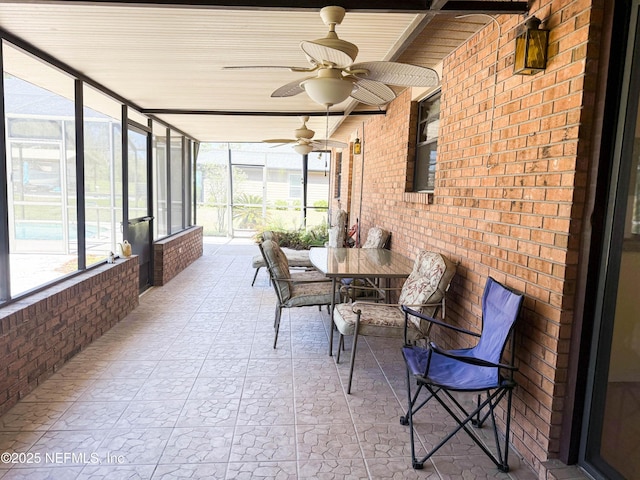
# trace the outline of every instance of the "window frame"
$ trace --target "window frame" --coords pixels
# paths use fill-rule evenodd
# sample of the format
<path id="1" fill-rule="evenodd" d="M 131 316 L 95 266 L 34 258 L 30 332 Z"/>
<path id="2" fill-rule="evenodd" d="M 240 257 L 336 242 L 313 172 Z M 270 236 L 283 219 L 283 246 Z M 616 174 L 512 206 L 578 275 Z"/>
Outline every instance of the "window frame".
<path id="1" fill-rule="evenodd" d="M 441 88 L 417 102 L 417 112 L 416 125 L 417 129 L 415 142 L 414 167 L 412 187 L 412 191 L 418 193 L 427 193 L 432 194 L 435 189 L 435 171 L 437 164 L 437 148 L 439 136 L 439 126 L 441 118 L 441 109 L 440 105 L 441 95 Z M 425 177 L 424 167 L 425 159 L 420 159 L 420 153 L 425 151 L 426 147 L 428 152 L 435 152 L 435 158 L 433 161 L 429 160 L 426 166 L 426 175 L 427 179 L 426 184 L 419 184 L 419 181 Z M 428 115 L 423 119 L 424 104 L 437 101 L 438 106 L 437 117 Z M 431 124 L 435 123 L 437 127 L 434 137 L 430 137 L 421 142 L 421 133 L 424 128 Z M 429 176 L 428 171 L 434 168 L 433 181 L 432 185 L 428 180 Z"/>

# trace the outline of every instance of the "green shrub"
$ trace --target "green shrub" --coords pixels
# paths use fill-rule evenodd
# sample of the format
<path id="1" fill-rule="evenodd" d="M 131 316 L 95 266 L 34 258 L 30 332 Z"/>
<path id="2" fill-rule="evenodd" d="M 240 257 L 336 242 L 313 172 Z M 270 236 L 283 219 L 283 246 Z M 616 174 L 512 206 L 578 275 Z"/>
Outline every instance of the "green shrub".
<path id="1" fill-rule="evenodd" d="M 283 230 L 266 227 L 256 233 L 253 238 L 257 242 L 261 242 L 263 238 L 262 233 L 266 230 L 270 230 L 274 232 L 276 240 L 280 247 L 284 247 L 299 250 L 311 248 L 313 246 L 323 246 L 328 240 L 328 228 L 327 223 L 307 229 L 289 230 Z"/>

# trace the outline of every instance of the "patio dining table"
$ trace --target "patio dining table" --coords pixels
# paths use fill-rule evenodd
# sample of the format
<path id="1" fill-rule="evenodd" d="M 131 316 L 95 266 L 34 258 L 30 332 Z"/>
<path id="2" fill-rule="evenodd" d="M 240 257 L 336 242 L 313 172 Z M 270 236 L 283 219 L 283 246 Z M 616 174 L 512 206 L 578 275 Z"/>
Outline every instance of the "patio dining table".
<path id="1" fill-rule="evenodd" d="M 334 321 L 335 294 L 339 279 L 345 278 L 376 279 L 382 279 L 389 280 L 395 278 L 407 278 L 411 273 L 413 266 L 413 261 L 402 254 L 385 249 L 351 248 L 323 248 L 317 247 L 310 250 L 309 258 L 313 266 L 332 280 L 333 295 L 330 310 L 331 323 L 329 345 L 329 355 L 332 356 Z"/>

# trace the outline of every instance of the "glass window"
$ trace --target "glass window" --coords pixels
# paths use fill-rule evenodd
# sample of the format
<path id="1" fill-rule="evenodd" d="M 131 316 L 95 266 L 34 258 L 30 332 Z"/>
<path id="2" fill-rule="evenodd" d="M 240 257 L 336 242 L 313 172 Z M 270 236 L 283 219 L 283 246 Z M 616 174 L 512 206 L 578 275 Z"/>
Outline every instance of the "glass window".
<path id="1" fill-rule="evenodd" d="M 84 99 L 84 138 L 85 160 L 86 238 L 86 264 L 90 265 L 106 258 L 109 252 L 118 252 L 117 243 L 122 242 L 122 137 L 120 116 L 121 108 L 120 104 L 92 88 L 85 86 L 83 95 Z"/>
<path id="2" fill-rule="evenodd" d="M 264 144 L 249 144 L 203 143 L 199 146 L 195 182 L 198 224 L 203 226 L 205 234 L 217 235 L 250 236 L 259 228 L 280 229 L 297 229 L 303 227 L 302 183 L 302 157 L 289 146 L 270 147 Z M 326 224 L 328 210 L 330 153 L 315 152 L 308 156 L 307 212 L 306 227 Z"/>
<path id="3" fill-rule="evenodd" d="M 224 236 L 229 232 L 229 224 L 228 219 L 229 211 L 228 207 L 229 201 L 229 154 L 226 144 L 220 144 L 202 143 L 199 149 L 195 177 L 196 199 L 198 224 L 203 226 L 203 235 Z"/>
<path id="4" fill-rule="evenodd" d="M 336 166 L 334 174 L 335 181 L 334 182 L 334 198 L 339 199 L 341 194 L 342 172 L 342 153 L 338 152 L 336 155 Z"/>
<path id="5" fill-rule="evenodd" d="M 129 220 L 147 216 L 148 212 L 148 179 L 147 156 L 147 133 L 130 127 L 128 130 L 128 216 Z"/>
<path id="6" fill-rule="evenodd" d="M 306 227 L 312 227 L 327 224 L 329 187 L 329 181 L 330 177 L 328 173 L 332 155 L 328 152 L 315 152 L 309 156 L 308 169 L 307 196 L 307 212 Z"/>
<path id="7" fill-rule="evenodd" d="M 7 120 L 7 164 L 11 181 L 8 186 L 9 240 L 11 296 L 16 296 L 78 269 L 77 233 L 75 125 L 74 92 L 74 80 L 5 42 L 3 46 L 5 108 Z"/>
<path id="8" fill-rule="evenodd" d="M 439 132 L 440 112 L 440 92 L 419 103 L 418 122 L 418 133 L 416 153 L 416 158 L 414 182 L 414 191 L 433 191 L 435 186 L 435 175 L 437 156 L 437 141 Z"/>
<path id="9" fill-rule="evenodd" d="M 266 208 L 264 215 L 263 224 L 268 224 L 277 229 L 296 229 L 302 226 L 302 156 L 296 153 L 288 146 L 274 148 L 272 152 L 262 155 L 262 162 L 264 166 L 264 181 L 262 185 L 255 184 L 255 194 L 262 193 L 264 197 L 260 196 L 254 199 L 254 203 L 264 202 Z M 240 157 L 239 153 L 232 152 L 232 158 Z"/>
<path id="10" fill-rule="evenodd" d="M 185 156 L 183 164 L 184 204 L 183 203 L 184 228 L 194 225 L 193 212 L 193 178 L 192 171 L 194 159 L 194 143 L 192 140 L 185 138 Z"/>
<path id="11" fill-rule="evenodd" d="M 263 203 L 264 166 L 238 165 L 233 165 L 232 170 L 233 198 L 233 224 L 234 234 L 239 233 L 242 235 L 251 235 L 258 227 L 264 223 L 263 218 Z"/>
<path id="12" fill-rule="evenodd" d="M 171 202 L 171 232 L 174 233 L 183 229 L 184 212 L 183 205 L 184 180 L 183 157 L 183 137 L 172 130 L 170 140 L 170 144 L 171 152 L 170 156 Z"/>
<path id="13" fill-rule="evenodd" d="M 163 125 L 158 123 L 154 123 L 153 129 L 154 183 L 155 187 L 154 192 L 155 196 L 154 200 L 155 212 L 155 238 L 160 238 L 168 235 L 168 221 L 167 200 L 168 196 L 167 191 L 168 187 L 167 166 L 167 128 Z"/>
<path id="14" fill-rule="evenodd" d="M 296 200 L 300 200 L 302 197 L 302 174 L 289 174 L 289 198 Z"/>

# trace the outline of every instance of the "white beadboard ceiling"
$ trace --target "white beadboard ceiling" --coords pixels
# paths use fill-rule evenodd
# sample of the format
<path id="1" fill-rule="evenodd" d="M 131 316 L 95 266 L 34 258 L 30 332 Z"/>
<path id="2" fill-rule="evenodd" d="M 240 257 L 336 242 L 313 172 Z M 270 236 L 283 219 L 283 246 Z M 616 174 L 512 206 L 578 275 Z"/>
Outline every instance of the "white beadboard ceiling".
<path id="1" fill-rule="evenodd" d="M 200 141 L 254 142 L 270 138 L 291 138 L 300 121 L 296 116 L 280 116 L 276 113 L 316 114 L 324 112 L 324 107 L 313 103 L 304 93 L 290 98 L 270 98 L 271 92 L 280 86 L 307 75 L 283 70 L 223 70 L 223 66 L 266 65 L 306 66 L 305 57 L 299 47 L 301 41 L 325 37 L 327 30 L 317 11 L 257 10 L 114 4 L 83 2 L 1 1 L 0 6 L 0 28 L 50 55 L 144 110 L 263 112 L 274 112 L 273 116 L 222 115 L 171 113 L 157 113 L 156 116 Z M 356 44 L 360 50 L 356 61 L 395 60 L 406 50 L 402 61 L 433 67 L 446 55 L 489 21 L 481 16 L 457 19 L 451 14 L 374 13 L 355 11 L 347 13 L 343 23 L 336 28 L 339 37 Z M 70 93 L 68 86 L 63 88 L 58 83 L 65 78 L 40 73 L 37 63 L 5 48 L 5 66 L 38 79 L 53 90 Z M 325 138 L 326 116 L 312 116 L 307 126 L 316 131 L 315 138 Z M 355 108 L 376 109 L 347 102 L 331 108 L 337 111 L 350 111 Z M 329 133 L 333 132 L 345 119 L 341 116 L 329 117 Z"/>

